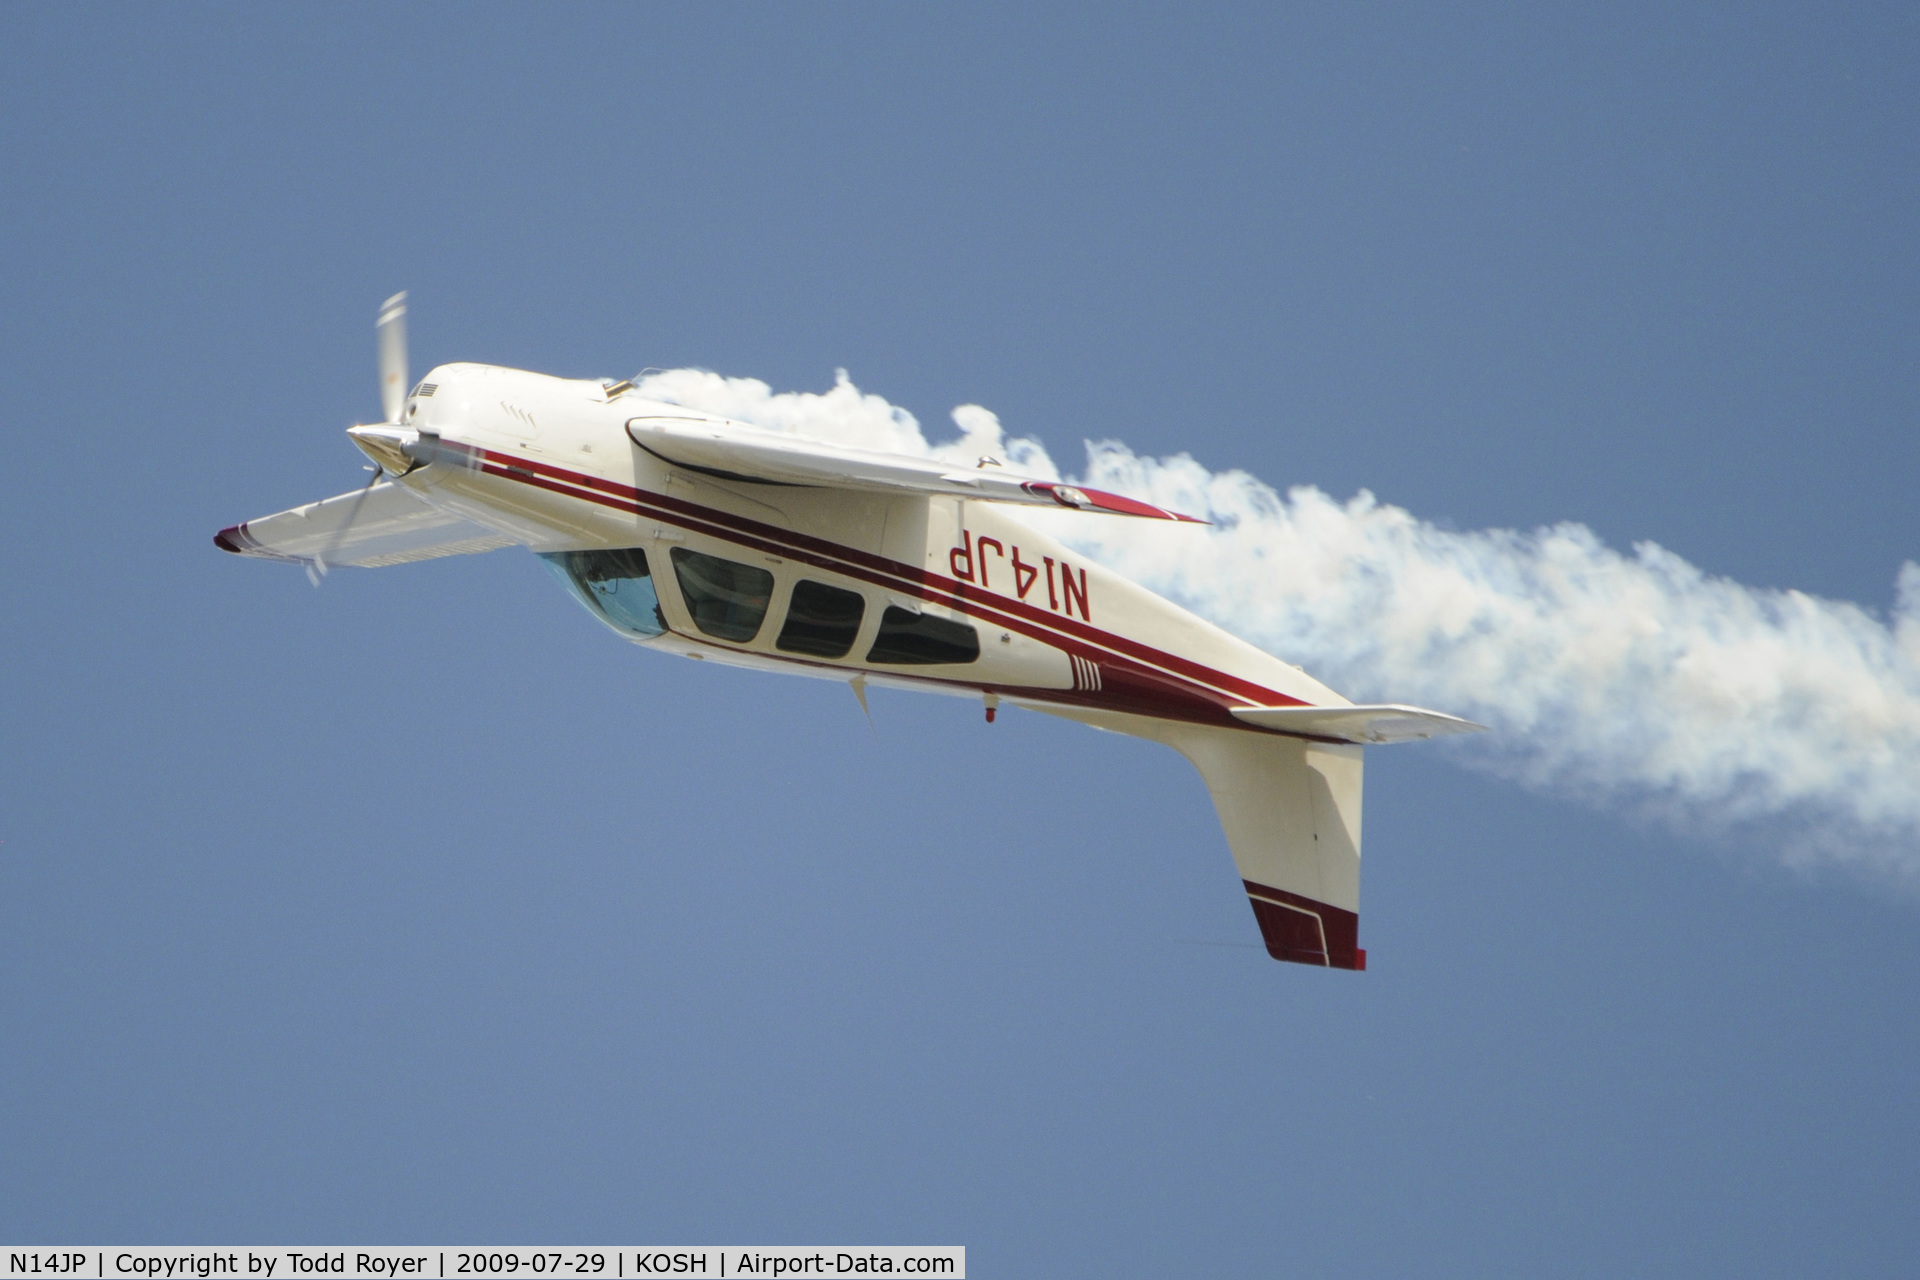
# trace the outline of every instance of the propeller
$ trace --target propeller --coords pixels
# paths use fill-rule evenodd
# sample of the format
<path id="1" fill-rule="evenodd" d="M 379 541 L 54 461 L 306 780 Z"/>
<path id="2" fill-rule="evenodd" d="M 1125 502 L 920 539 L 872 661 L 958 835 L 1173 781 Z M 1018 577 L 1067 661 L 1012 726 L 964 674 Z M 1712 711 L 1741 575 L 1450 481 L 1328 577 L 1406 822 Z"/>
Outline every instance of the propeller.
<path id="1" fill-rule="evenodd" d="M 343 543 L 370 491 L 382 478 L 382 469 L 376 466 L 367 468 L 372 473 L 367 483 L 360 491 L 346 517 L 325 549 L 307 565 L 306 572 L 313 587 L 318 588 L 328 571 L 328 561 Z"/>
<path id="2" fill-rule="evenodd" d="M 406 308 L 407 292 L 401 291 L 388 299 L 382 306 L 376 326 L 383 420 L 387 424 L 398 424 L 409 386 L 407 379 Z"/>
<path id="3" fill-rule="evenodd" d="M 407 395 L 406 290 L 389 297 L 380 310 L 376 324 L 378 363 L 383 416 L 381 427 L 350 427 L 349 436 L 380 465 L 368 469 L 373 472 L 326 548 L 307 565 L 307 575 L 316 589 L 328 572 L 328 562 L 346 539 L 373 487 L 383 478 L 383 468 L 401 475 L 415 464 L 402 450 L 417 434 L 398 428 Z"/>

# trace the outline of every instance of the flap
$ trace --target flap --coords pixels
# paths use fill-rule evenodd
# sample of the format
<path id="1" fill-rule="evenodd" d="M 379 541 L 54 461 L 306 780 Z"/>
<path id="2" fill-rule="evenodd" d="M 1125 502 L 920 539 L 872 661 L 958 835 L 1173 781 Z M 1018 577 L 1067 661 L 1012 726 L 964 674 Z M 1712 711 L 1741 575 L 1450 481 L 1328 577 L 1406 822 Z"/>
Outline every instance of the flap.
<path id="1" fill-rule="evenodd" d="M 483 552 L 514 544 L 514 540 L 479 524 L 428 505 L 403 486 L 383 479 L 378 484 L 221 530 L 213 539 L 224 551 L 309 565 L 324 557 L 327 566 L 378 567 L 452 555 Z"/>
<path id="2" fill-rule="evenodd" d="M 1232 707 L 1235 717 L 1259 727 L 1304 736 L 1340 739 L 1354 743 L 1380 744 L 1430 738 L 1455 733 L 1485 731 L 1487 727 L 1455 716 L 1400 704 L 1342 706 Z"/>
<path id="3" fill-rule="evenodd" d="M 994 464 L 968 469 L 933 460 L 870 451 L 709 419 L 654 416 L 631 419 L 626 426 L 633 443 L 659 459 L 687 470 L 738 481 L 888 492 L 908 491 L 1000 502 L 1047 506 L 1195 523 L 1206 522 L 1116 494 L 1029 477 Z"/>

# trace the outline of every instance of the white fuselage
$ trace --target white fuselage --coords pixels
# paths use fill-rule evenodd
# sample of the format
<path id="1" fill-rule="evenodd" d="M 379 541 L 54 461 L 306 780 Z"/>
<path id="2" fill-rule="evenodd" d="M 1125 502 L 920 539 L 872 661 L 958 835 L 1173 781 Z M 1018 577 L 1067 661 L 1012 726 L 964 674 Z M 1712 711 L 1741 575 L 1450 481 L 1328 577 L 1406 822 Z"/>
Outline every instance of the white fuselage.
<path id="1" fill-rule="evenodd" d="M 659 635 L 602 617 L 636 643 L 697 659 L 852 681 L 858 680 L 1020 702 L 1094 721 L 1141 716 L 1253 730 L 1229 714 L 1235 706 L 1344 705 L 1347 701 L 1307 675 L 1081 556 L 1024 523 L 1005 505 L 939 495 L 879 493 L 730 479 L 668 463 L 637 445 L 626 428 L 635 419 L 725 420 L 696 410 L 608 392 L 604 385 L 473 363 L 434 368 L 406 404 L 401 423 L 439 441 L 434 461 L 400 478 L 418 497 L 546 554 L 634 549 L 644 553 L 658 602 Z M 971 629 L 977 658 L 953 645 Z M 829 620 L 810 630 L 801 616 L 811 610 Z"/>

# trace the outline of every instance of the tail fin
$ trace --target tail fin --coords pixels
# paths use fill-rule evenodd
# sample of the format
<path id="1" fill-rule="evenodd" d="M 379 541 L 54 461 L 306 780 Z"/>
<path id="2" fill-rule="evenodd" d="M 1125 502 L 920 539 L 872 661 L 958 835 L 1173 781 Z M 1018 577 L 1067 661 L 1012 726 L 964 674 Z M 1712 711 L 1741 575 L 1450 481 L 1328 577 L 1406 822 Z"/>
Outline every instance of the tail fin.
<path id="1" fill-rule="evenodd" d="M 1278 960 L 1352 970 L 1364 970 L 1367 956 L 1358 946 L 1358 926 L 1363 748 L 1359 745 L 1036 702 L 1022 702 L 1036 710 L 1172 746 L 1193 762 L 1210 792 L 1269 954 Z"/>
<path id="2" fill-rule="evenodd" d="M 1193 762 L 1208 787 L 1270 955 L 1279 960 L 1354 970 L 1365 969 L 1365 952 L 1358 947 L 1358 903 L 1361 831 L 1362 747 L 1218 728 L 1167 725 L 1160 737 Z"/>

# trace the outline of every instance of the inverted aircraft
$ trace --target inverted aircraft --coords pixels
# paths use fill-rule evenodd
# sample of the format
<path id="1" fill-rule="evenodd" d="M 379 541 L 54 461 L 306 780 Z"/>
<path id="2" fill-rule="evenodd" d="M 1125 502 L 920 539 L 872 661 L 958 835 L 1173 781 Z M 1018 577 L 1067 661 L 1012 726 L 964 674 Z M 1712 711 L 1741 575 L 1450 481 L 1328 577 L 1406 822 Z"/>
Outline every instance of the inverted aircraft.
<path id="1" fill-rule="evenodd" d="M 408 384 L 404 292 L 384 303 L 376 327 L 384 421 L 346 431 L 375 466 L 365 488 L 220 530 L 214 542 L 228 552 L 303 565 L 316 582 L 332 567 L 379 567 L 519 545 L 531 549 L 585 610 L 628 641 L 671 656 L 848 682 L 864 706 L 869 685 L 952 694 L 979 700 L 989 721 L 1008 704 L 1167 744 L 1193 762 L 1209 790 L 1268 954 L 1278 960 L 1353 971 L 1367 967 L 1358 936 L 1363 747 L 1481 729 L 1455 716 L 1399 704 L 1354 704 L 1310 676 L 1067 547 L 1018 518 L 1021 507 L 1177 523 L 1194 519 L 1123 495 L 1019 473 L 990 456 L 971 467 L 841 446 L 650 398 L 632 381 L 568 379 L 487 364 L 449 363 Z"/>

